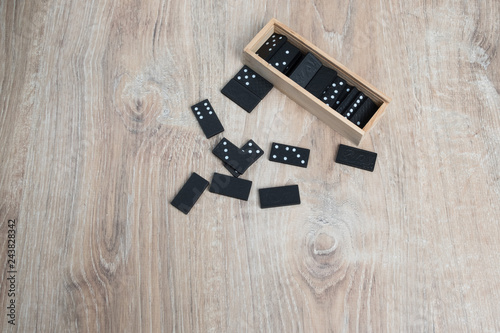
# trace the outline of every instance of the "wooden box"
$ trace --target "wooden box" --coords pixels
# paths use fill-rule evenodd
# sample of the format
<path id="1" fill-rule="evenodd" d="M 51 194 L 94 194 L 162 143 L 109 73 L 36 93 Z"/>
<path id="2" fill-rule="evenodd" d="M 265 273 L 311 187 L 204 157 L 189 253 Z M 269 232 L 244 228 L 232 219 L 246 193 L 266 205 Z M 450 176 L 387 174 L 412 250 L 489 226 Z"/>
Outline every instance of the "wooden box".
<path id="1" fill-rule="evenodd" d="M 297 103 L 345 137 L 358 145 L 364 136 L 375 124 L 382 116 L 390 100 L 387 96 L 382 93 L 366 81 L 348 69 L 343 65 L 319 49 L 310 42 L 305 39 L 277 20 L 272 18 L 244 49 L 244 61 L 249 67 L 269 81 L 277 88 Z M 261 46 L 273 33 L 281 34 L 287 37 L 289 42 L 296 46 L 304 53 L 310 52 L 320 60 L 324 66 L 334 69 L 347 83 L 357 88 L 371 99 L 379 108 L 366 125 L 361 129 L 337 112 L 329 107 L 302 87 L 276 69 L 255 53 Z"/>

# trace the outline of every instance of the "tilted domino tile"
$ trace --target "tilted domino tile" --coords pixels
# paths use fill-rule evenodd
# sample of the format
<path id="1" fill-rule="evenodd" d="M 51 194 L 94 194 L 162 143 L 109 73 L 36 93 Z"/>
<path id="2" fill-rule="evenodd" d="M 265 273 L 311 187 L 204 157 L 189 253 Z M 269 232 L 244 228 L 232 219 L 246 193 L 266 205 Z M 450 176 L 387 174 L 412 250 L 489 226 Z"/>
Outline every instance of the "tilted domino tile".
<path id="1" fill-rule="evenodd" d="M 313 95 L 319 99 L 323 93 L 331 84 L 337 76 L 336 71 L 327 67 L 322 66 L 311 80 L 306 86 L 305 89 Z"/>
<path id="2" fill-rule="evenodd" d="M 289 76 L 291 79 L 304 88 L 308 84 L 322 66 L 321 62 L 311 53 L 307 53 L 306 55 L 300 62 L 293 70 Z"/>
<path id="3" fill-rule="evenodd" d="M 354 91 L 358 92 L 358 90 L 356 87 L 350 86 L 350 85 L 346 83 L 346 87 L 345 88 L 339 95 L 335 103 L 334 109 L 338 108 L 340 105 L 347 97 L 352 91 Z"/>
<path id="4" fill-rule="evenodd" d="M 214 148 L 212 151 L 212 153 L 225 163 L 229 165 L 240 173 L 242 173 L 242 164 L 244 161 L 243 156 L 240 152 L 240 149 L 231 142 L 224 137 Z"/>
<path id="5" fill-rule="evenodd" d="M 281 46 L 287 41 L 287 37 L 279 34 L 272 34 L 257 51 L 256 54 L 260 56 L 262 58 L 267 61 L 272 58 L 272 57 Z"/>
<path id="6" fill-rule="evenodd" d="M 187 215 L 202 194 L 208 186 L 209 182 L 202 177 L 197 174 L 193 172 L 189 179 L 187 181 L 171 202 L 171 204 L 182 212 Z"/>
<path id="7" fill-rule="evenodd" d="M 217 173 L 214 173 L 209 191 L 218 194 L 238 199 L 247 201 L 249 196 L 250 191 L 252 184 L 250 180 L 241 179 Z"/>
<path id="8" fill-rule="evenodd" d="M 377 156 L 377 153 L 372 152 L 340 144 L 335 161 L 338 163 L 362 169 L 373 172 Z"/>
<path id="9" fill-rule="evenodd" d="M 271 151 L 269 156 L 269 160 L 275 162 L 297 166 L 307 168 L 310 151 L 309 149 L 292 146 L 274 142 L 272 144 Z"/>
<path id="10" fill-rule="evenodd" d="M 240 173 L 233 168 L 228 164 L 224 162 L 223 164 L 224 168 L 230 172 L 232 176 L 237 178 L 242 175 L 240 174 L 242 173 Z"/>
<path id="11" fill-rule="evenodd" d="M 362 93 L 360 91 L 349 107 L 345 110 L 343 115 L 348 119 L 350 120 L 361 106 L 365 101 L 366 100 L 366 96 Z"/>
<path id="12" fill-rule="evenodd" d="M 255 145 L 255 150 L 251 149 L 247 151 L 243 151 L 224 137 L 216 146 L 213 150 L 212 153 L 239 173 L 242 174 L 247 170 L 249 166 L 253 164 L 263 153 L 262 149 L 255 144 L 252 140 L 247 143 L 251 146 Z"/>
<path id="13" fill-rule="evenodd" d="M 252 140 L 250 140 L 241 147 L 241 152 L 246 156 L 246 160 L 247 164 L 244 170 L 244 172 L 254 163 L 264 154 L 264 151 Z"/>
<path id="14" fill-rule="evenodd" d="M 258 159 L 264 154 L 264 151 L 252 140 L 250 140 L 246 143 L 240 148 L 242 153 L 247 155 L 247 159 L 248 165 L 245 169 L 244 172 L 245 171 Z M 224 163 L 224 167 L 235 177 L 239 177 L 242 173 L 239 172 L 226 163 Z"/>
<path id="15" fill-rule="evenodd" d="M 364 97 L 367 99 L 365 101 L 354 115 L 350 120 L 356 125 L 361 128 L 364 128 L 367 122 L 368 122 L 378 109 L 377 105 L 370 99 L 368 97 Z"/>
<path id="16" fill-rule="evenodd" d="M 328 106 L 335 109 L 336 102 L 338 98 L 344 89 L 346 89 L 347 84 L 346 84 L 345 80 L 337 76 L 331 84 L 323 93 L 321 97 L 321 100 Z"/>
<path id="17" fill-rule="evenodd" d="M 203 131 L 207 138 L 210 138 L 224 131 L 224 129 L 221 123 L 209 101 L 206 99 L 192 106 L 191 107 L 192 111 L 201 127 Z"/>
<path id="18" fill-rule="evenodd" d="M 259 189 L 260 206 L 262 209 L 267 208 L 281 207 L 284 206 L 297 205 L 301 203 L 300 198 L 299 189 L 298 185 L 287 185 L 289 186 L 284 186 L 267 188 Z"/>
<path id="19" fill-rule="evenodd" d="M 289 42 L 285 42 L 269 61 L 270 64 L 281 72 L 286 75 L 288 71 L 295 63 L 301 56 L 300 50 Z"/>
<path id="20" fill-rule="evenodd" d="M 261 99 L 233 78 L 225 85 L 221 91 L 221 93 L 237 104 L 239 106 L 249 113 L 260 103 Z"/>
<path id="21" fill-rule="evenodd" d="M 356 88 L 352 88 L 352 89 L 349 93 L 340 104 L 336 109 L 338 113 L 344 114 L 346 110 L 358 96 L 359 92 L 360 91 Z"/>
<path id="22" fill-rule="evenodd" d="M 236 75 L 234 78 L 237 82 L 241 84 L 259 98 L 262 99 L 266 96 L 273 87 L 271 83 L 255 72 L 250 68 L 248 66 L 244 66 Z"/>

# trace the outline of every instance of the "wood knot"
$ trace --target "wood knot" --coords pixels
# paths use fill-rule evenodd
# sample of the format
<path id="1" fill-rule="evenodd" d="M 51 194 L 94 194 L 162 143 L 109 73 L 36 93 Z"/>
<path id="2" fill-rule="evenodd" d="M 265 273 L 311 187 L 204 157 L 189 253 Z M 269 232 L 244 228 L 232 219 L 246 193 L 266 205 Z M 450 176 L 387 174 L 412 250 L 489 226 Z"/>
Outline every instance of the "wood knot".
<path id="1" fill-rule="evenodd" d="M 305 236 L 301 242 L 299 269 L 302 276 L 311 288 L 313 288 L 316 294 L 321 294 L 344 279 L 349 266 L 350 258 L 352 254 L 351 235 L 345 223 L 320 223 L 314 222 L 307 225 L 309 230 L 305 230 Z"/>
<path id="2" fill-rule="evenodd" d="M 333 253 L 337 247 L 338 242 L 337 241 L 334 237 L 328 234 L 322 232 L 317 235 L 318 236 L 314 239 L 313 246 L 313 255 L 316 256 L 323 256 L 328 255 Z"/>
<path id="3" fill-rule="evenodd" d="M 133 79 L 128 75 L 122 75 L 115 89 L 114 103 L 119 116 L 125 126 L 129 131 L 136 132 L 142 132 L 157 126 L 155 120 L 164 113 L 165 106 L 165 102 L 161 92 L 161 87 L 153 80 L 148 80 L 141 77 Z"/>

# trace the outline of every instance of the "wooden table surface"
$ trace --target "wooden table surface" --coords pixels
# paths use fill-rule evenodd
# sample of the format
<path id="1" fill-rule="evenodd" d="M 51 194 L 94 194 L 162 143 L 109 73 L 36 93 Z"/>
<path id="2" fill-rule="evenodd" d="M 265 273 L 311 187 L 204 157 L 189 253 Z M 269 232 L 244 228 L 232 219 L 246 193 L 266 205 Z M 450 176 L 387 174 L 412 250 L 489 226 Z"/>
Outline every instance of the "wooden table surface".
<path id="1" fill-rule="evenodd" d="M 6 1 L 0 3 L 0 219 L 1 305 L 0 330 L 7 332 L 137 332 L 141 331 L 192 332 L 500 332 L 500 58 L 499 54 L 500 4 L 497 0 L 471 1 L 263 1 Z M 333 163 L 339 143 L 351 144 L 275 88 L 249 115 L 220 93 L 220 89 L 242 66 L 242 49 L 272 16 L 283 22 L 392 98 L 386 114 L 358 147 L 379 153 L 374 173 Z M 239 146 L 251 137 L 268 152 L 272 140 L 312 149 L 308 169 L 268 162 L 267 154 L 243 175 L 254 183 L 247 203 L 205 192 L 187 217 L 168 204 L 193 171 L 210 180 L 214 172 L 227 173 L 210 151 L 223 135 Z M 300 184 L 301 206 L 261 210 L 256 189 L 287 184 Z M 206 140 L 188 107 L 208 97 L 225 126 L 225 133 Z M 15 220 L 15 273 L 9 273 L 8 253 L 9 220 Z M 15 326 L 9 323 L 8 313 L 15 313 Z"/>

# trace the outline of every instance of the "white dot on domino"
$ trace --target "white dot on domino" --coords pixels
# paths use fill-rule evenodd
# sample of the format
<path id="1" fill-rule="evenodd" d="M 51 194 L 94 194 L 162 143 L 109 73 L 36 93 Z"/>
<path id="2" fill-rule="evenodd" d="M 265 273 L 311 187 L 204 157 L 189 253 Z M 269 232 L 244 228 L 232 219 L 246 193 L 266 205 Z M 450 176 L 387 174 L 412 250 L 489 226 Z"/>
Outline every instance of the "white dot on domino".
<path id="1" fill-rule="evenodd" d="M 203 119 L 203 116 L 200 116 L 199 119 Z"/>
<path id="2" fill-rule="evenodd" d="M 275 63 L 275 66 L 279 66 L 279 63 Z"/>
<path id="3" fill-rule="evenodd" d="M 288 151 L 289 149 L 289 147 L 287 147 L 284 149 Z"/>
<path id="4" fill-rule="evenodd" d="M 253 145 L 251 141 L 248 145 L 251 146 Z"/>
<path id="5" fill-rule="evenodd" d="M 226 148 L 225 147 L 224 152 L 228 152 L 228 149 Z"/>
<path id="6" fill-rule="evenodd" d="M 291 52 L 288 50 L 286 50 L 285 53 L 288 54 Z"/>
<path id="7" fill-rule="evenodd" d="M 305 164 L 305 160 L 302 160 L 301 163 L 304 164 Z"/>
<path id="8" fill-rule="evenodd" d="M 204 103 L 204 106 L 207 106 L 208 104 L 209 103 Z"/>
<path id="9" fill-rule="evenodd" d="M 284 62 L 281 64 L 285 65 L 288 63 Z"/>
<path id="10" fill-rule="evenodd" d="M 275 148 L 278 149 L 280 147 L 277 145 L 275 145 Z"/>
<path id="11" fill-rule="evenodd" d="M 197 111 L 198 111 L 198 107 L 195 107 L 194 110 Z"/>
<path id="12" fill-rule="evenodd" d="M 273 158 L 276 159 L 277 157 L 277 155 L 273 155 Z"/>
<path id="13" fill-rule="evenodd" d="M 300 158 L 300 154 L 297 154 L 297 158 Z"/>
<path id="14" fill-rule="evenodd" d="M 245 83 L 247 86 L 251 84 L 248 82 Z"/>
<path id="15" fill-rule="evenodd" d="M 252 74 L 252 78 L 256 78 L 256 77 L 255 73 L 253 76 Z"/>
<path id="16" fill-rule="evenodd" d="M 226 161 L 228 159 L 230 158 L 227 156 L 225 156 Z"/>
<path id="17" fill-rule="evenodd" d="M 199 111 L 198 110 L 197 115 L 200 115 L 202 113 Z"/>
<path id="18" fill-rule="evenodd" d="M 292 151 L 295 152 L 296 152 L 296 148 L 292 148 Z"/>
<path id="19" fill-rule="evenodd" d="M 260 152 L 260 150 L 256 150 L 256 153 L 259 154 Z"/>
<path id="20" fill-rule="evenodd" d="M 287 159 L 287 157 L 282 158 L 286 161 Z"/>
<path id="21" fill-rule="evenodd" d="M 224 140 L 223 145 L 227 145 L 227 142 L 225 141 Z"/>

